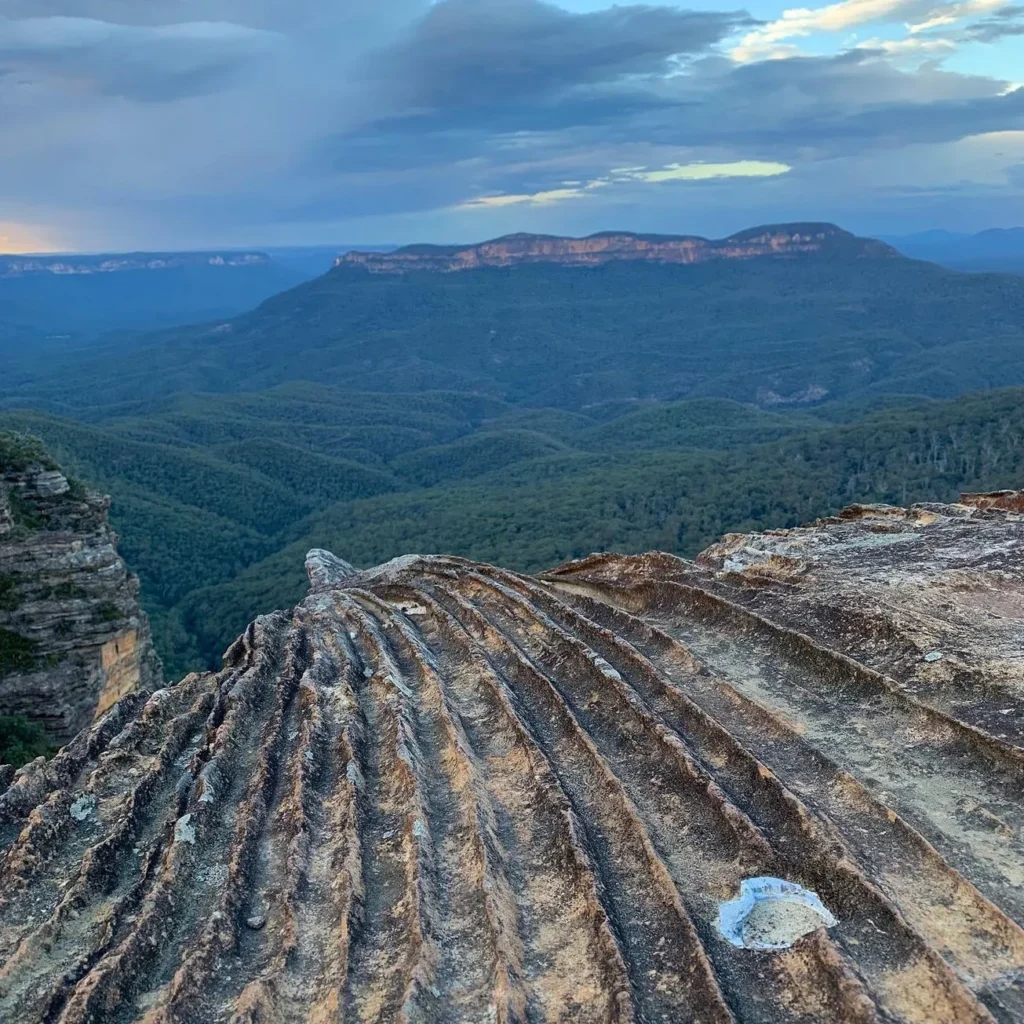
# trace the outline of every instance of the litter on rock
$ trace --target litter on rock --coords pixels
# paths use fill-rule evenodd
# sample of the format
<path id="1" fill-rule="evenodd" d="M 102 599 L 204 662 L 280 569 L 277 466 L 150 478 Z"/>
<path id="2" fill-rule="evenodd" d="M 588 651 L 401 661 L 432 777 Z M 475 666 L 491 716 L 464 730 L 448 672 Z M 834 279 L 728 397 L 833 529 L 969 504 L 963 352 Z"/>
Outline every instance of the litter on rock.
<path id="1" fill-rule="evenodd" d="M 739 897 L 720 905 L 717 926 L 722 936 L 735 946 L 748 949 L 767 950 L 788 949 L 798 939 L 822 927 L 831 928 L 839 922 L 827 909 L 816 894 L 794 883 L 768 875 L 744 880 L 741 884 Z"/>

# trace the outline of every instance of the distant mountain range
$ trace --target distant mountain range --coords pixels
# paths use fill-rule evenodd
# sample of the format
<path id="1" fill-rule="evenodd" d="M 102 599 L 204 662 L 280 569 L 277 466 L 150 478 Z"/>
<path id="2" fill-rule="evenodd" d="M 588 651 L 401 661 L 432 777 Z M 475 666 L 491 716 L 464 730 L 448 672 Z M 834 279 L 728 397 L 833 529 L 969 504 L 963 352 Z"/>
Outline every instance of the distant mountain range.
<path id="1" fill-rule="evenodd" d="M 369 245 L 336 244 L 330 245 L 271 247 L 262 249 L 270 258 L 280 265 L 297 271 L 309 278 L 319 276 L 330 270 L 340 255 L 354 249 L 365 251 L 390 252 L 400 247 L 396 245 Z"/>
<path id="2" fill-rule="evenodd" d="M 1024 272 L 1024 227 L 992 229 L 973 234 L 934 230 L 906 236 L 883 236 L 885 241 L 907 256 L 939 263 L 952 268 L 973 271 Z"/>
<path id="3" fill-rule="evenodd" d="M 24 368 L 40 355 L 52 357 L 113 331 L 147 332 L 215 320 L 222 321 L 244 314 L 280 293 L 332 271 L 368 270 L 373 274 L 438 273 L 543 264 L 595 268 L 616 264 L 694 265 L 757 260 L 890 261 L 900 254 L 967 271 L 992 270 L 1024 272 L 1024 228 L 989 231 L 970 236 L 941 231 L 877 240 L 857 237 L 829 223 L 797 223 L 757 227 L 717 240 L 698 236 L 602 232 L 581 239 L 518 233 L 478 244 L 386 246 L 321 245 L 242 250 L 77 254 L 0 255 L 0 356 Z"/>
<path id="4" fill-rule="evenodd" d="M 12 278 L 33 275 L 49 275 L 60 276 L 174 270 L 189 267 L 265 267 L 271 264 L 269 255 L 258 252 L 188 252 L 148 253 L 139 252 L 124 254 L 49 255 L 0 256 L 0 278 Z"/>
<path id="5" fill-rule="evenodd" d="M 141 335 L 116 334 L 55 354 L 30 341 L 18 343 L 20 364 L 0 347 L 0 427 L 40 434 L 74 474 L 113 495 L 112 517 L 126 556 L 138 571 L 161 654 L 176 673 L 211 663 L 254 614 L 292 603 L 304 589 L 301 558 L 310 547 L 332 547 L 358 566 L 412 551 L 443 551 L 533 569 L 598 549 L 696 551 L 725 531 L 792 525 L 858 500 L 949 500 L 959 491 L 1018 486 L 1024 466 L 1024 276 L 958 273 L 828 225 L 791 224 L 752 229 L 722 240 L 606 232 L 583 240 L 520 235 L 471 246 L 414 246 L 390 253 L 360 253 L 242 313 Z M 93 287 L 119 281 L 142 294 L 177 276 L 221 283 L 279 266 L 272 252 L 260 266 L 205 265 L 91 274 L 27 274 L 1 283 Z"/>
<path id="6" fill-rule="evenodd" d="M 692 265 L 717 260 L 743 260 L 761 257 L 827 256 L 849 258 L 881 258 L 898 256 L 895 250 L 881 242 L 856 237 L 832 224 L 809 223 L 758 227 L 715 241 L 699 236 L 656 235 L 625 232 L 601 232 L 580 239 L 520 233 L 477 244 L 462 246 L 412 245 L 388 252 L 350 251 L 339 256 L 335 266 L 361 266 L 374 273 L 403 273 L 413 271 L 449 272 L 490 267 L 506 267 L 532 263 L 550 263 L 571 266 L 599 266 L 618 261 Z"/>
<path id="7" fill-rule="evenodd" d="M 234 316 L 252 309 L 265 299 L 329 271 L 338 255 L 351 247 L 344 245 L 287 247 L 254 250 L 8 255 L 0 255 L 0 355 L 23 361 L 25 348 L 55 352 L 110 331 L 148 332 L 163 328 Z"/>
<path id="8" fill-rule="evenodd" d="M 76 254 L 0 256 L 0 354 L 29 344 L 52 351 L 69 342 L 86 341 L 108 331 L 128 330 L 143 331 L 234 315 L 252 308 L 268 297 L 309 279 L 310 275 L 276 262 L 263 252 L 211 252 Z"/>
<path id="9" fill-rule="evenodd" d="M 1024 279 L 958 274 L 932 264 L 902 258 L 887 244 L 858 238 L 833 226 L 796 224 L 753 229 L 722 241 L 613 234 L 582 240 L 521 236 L 470 247 L 412 246 L 393 253 L 349 253 L 331 272 L 275 296 L 245 314 L 137 338 L 111 340 L 60 361 L 42 360 L 0 389 L 0 402 L 58 411 L 150 401 L 178 392 L 243 392 L 304 379 L 350 391 L 405 392 L 448 391 L 490 396 L 517 405 L 585 409 L 618 403 L 718 396 L 775 408 L 870 394 L 905 393 L 949 397 L 975 388 L 1024 383 Z M 452 273 L 472 258 L 478 265 Z"/>

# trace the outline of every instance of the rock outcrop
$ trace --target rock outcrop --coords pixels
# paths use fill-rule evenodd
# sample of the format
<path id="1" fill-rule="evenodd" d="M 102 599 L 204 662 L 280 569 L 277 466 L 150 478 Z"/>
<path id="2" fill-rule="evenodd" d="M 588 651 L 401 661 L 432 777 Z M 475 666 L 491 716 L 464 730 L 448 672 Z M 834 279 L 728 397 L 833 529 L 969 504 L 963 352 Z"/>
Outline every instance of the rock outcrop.
<path id="1" fill-rule="evenodd" d="M 160 683 L 161 669 L 151 641 L 148 622 L 138 603 L 138 582 L 118 555 L 108 517 L 109 500 L 70 482 L 36 445 L 21 438 L 0 434 L 0 714 L 24 716 L 42 723 L 56 744 L 70 739 L 131 690 L 151 690 Z"/>
<path id="2" fill-rule="evenodd" d="M 757 258 L 833 257 L 856 258 L 898 258 L 899 254 L 885 243 L 857 237 L 831 224 L 791 224 L 754 228 L 717 241 L 695 236 L 641 235 L 624 232 L 605 232 L 578 239 L 528 234 L 515 234 L 479 244 L 464 246 L 412 245 L 388 253 L 351 251 L 337 257 L 336 266 L 363 267 L 373 273 L 403 273 L 415 271 L 450 272 L 488 267 L 504 267 L 534 263 L 553 263 L 574 266 L 597 266 L 614 261 L 637 261 L 674 264 L 696 264 L 716 260 L 747 260 Z"/>
<path id="3" fill-rule="evenodd" d="M 224 669 L 151 694 L 129 694 L 51 762 L 27 765 L 0 798 L 0 1018 L 12 1022 L 496 1021 L 1003 1024 L 1024 1020 L 1024 516 L 1014 510 L 964 504 L 860 508 L 800 530 L 727 538 L 692 564 L 666 554 L 590 557 L 534 578 L 452 557 L 411 556 L 362 572 L 322 551 L 310 554 L 311 595 L 293 610 L 259 617 L 226 654 Z"/>

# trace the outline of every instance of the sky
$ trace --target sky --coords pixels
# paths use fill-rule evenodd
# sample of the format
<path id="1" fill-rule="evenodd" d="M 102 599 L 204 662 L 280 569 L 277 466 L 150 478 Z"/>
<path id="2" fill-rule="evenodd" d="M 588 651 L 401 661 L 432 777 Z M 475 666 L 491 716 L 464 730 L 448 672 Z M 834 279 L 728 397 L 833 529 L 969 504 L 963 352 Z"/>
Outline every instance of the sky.
<path id="1" fill-rule="evenodd" d="M 609 229 L 724 235 L 757 224 L 827 219 L 864 234 L 903 234 L 934 228 L 965 231 L 1024 224 L 1024 4 L 997 0 L 849 0 L 791 9 L 770 0 L 698 0 L 693 8 L 669 0 L 611 5 L 601 0 L 4 0 L 0 8 L 0 252 L 200 248 L 343 243 L 470 242 L 518 230 L 578 235 Z"/>

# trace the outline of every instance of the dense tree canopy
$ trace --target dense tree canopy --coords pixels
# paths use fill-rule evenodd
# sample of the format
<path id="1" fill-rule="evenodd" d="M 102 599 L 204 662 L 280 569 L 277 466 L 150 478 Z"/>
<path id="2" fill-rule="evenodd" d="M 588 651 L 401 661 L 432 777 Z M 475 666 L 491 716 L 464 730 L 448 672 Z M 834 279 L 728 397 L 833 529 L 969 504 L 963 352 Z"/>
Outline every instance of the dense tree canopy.
<path id="1" fill-rule="evenodd" d="M 911 398 L 829 405 L 796 412 L 767 411 L 720 398 L 628 406 L 609 419 L 541 410 L 525 412 L 500 403 L 457 394 L 355 395 L 299 382 L 262 393 L 177 399 L 144 415 L 114 416 L 96 425 L 28 412 L 2 414 L 0 425 L 39 435 L 64 465 L 111 495 L 123 555 L 139 574 L 161 652 L 172 673 L 215 661 L 252 616 L 293 602 L 304 593 L 303 557 L 308 547 L 326 546 L 358 565 L 371 565 L 408 552 L 448 552 L 531 571 L 597 550 L 637 551 L 656 548 L 691 556 L 724 532 L 796 525 L 856 501 L 953 500 L 960 490 L 1010 487 L 1024 480 L 1024 389 L 1007 389 L 945 401 Z"/>

